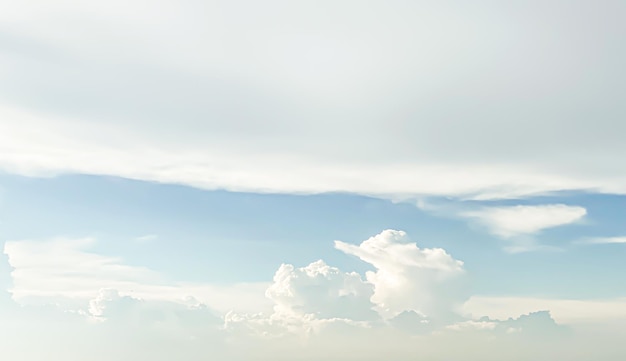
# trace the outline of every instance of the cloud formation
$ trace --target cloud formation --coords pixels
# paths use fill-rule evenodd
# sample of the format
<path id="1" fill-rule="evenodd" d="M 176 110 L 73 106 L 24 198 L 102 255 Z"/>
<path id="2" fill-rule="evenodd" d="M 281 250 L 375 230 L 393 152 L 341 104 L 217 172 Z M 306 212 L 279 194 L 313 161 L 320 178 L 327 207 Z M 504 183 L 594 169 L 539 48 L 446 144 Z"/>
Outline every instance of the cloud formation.
<path id="1" fill-rule="evenodd" d="M 572 325 L 579 324 L 592 324 L 596 322 L 606 323 L 617 322 L 622 322 L 626 320 L 626 298 L 622 298 L 603 300 L 554 299 L 533 297 L 502 297 L 473 295 L 463 306 L 463 313 L 473 318 L 487 316 L 493 319 L 505 320 L 509 318 L 515 318 L 522 314 L 531 313 L 549 309 L 552 317 L 559 323 Z"/>
<path id="2" fill-rule="evenodd" d="M 624 9 L 616 3 L 569 2 L 566 6 L 542 6 L 531 2 L 515 7 L 481 1 L 469 10 L 463 2 L 435 3 L 393 1 L 366 5 L 360 2 L 293 4 L 277 1 L 237 4 L 226 2 L 166 1 L 150 4 L 137 0 L 91 3 L 68 1 L 52 4 L 44 1 L 28 0 L 7 8 L 0 16 L 4 26 L 0 35 L 0 170 L 43 177 L 63 173 L 110 175 L 213 189 L 298 193 L 341 191 L 393 198 L 432 195 L 487 198 L 508 198 L 562 190 L 626 193 L 624 142 L 626 108 L 621 98 L 623 52 Z M 590 23 L 583 31 L 580 22 Z"/>
<path id="3" fill-rule="evenodd" d="M 92 238 L 75 239 L 58 238 L 48 241 L 9 241 L 4 244 L 4 252 L 8 257 L 8 262 L 13 269 L 12 274 L 13 285 L 12 294 L 17 299 L 30 296 L 39 297 L 89 297 L 100 288 L 111 288 L 129 290 L 136 284 L 154 285 L 160 277 L 157 273 L 145 268 L 125 265 L 119 258 L 104 256 L 88 252 L 87 249 L 97 241 Z"/>
<path id="4" fill-rule="evenodd" d="M 363 281 L 358 273 L 343 273 L 337 268 L 328 266 L 325 262 L 319 260 L 299 269 L 287 264 L 282 264 L 275 274 L 273 284 L 266 290 L 266 296 L 275 303 L 274 309 L 277 314 L 298 314 L 303 315 L 312 314 L 319 318 L 343 318 L 358 321 L 376 319 L 376 314 L 373 309 L 374 305 L 370 300 L 374 292 L 374 286 L 370 283 Z"/>
<path id="5" fill-rule="evenodd" d="M 9 241 L 4 244 L 4 251 L 13 270 L 11 274 L 12 284 L 10 291 L 13 299 L 24 304 L 71 303 L 75 305 L 94 298 L 99 294 L 101 289 L 112 289 L 124 296 L 132 295 L 143 299 L 181 302 L 191 296 L 199 299 L 221 312 L 230 310 L 251 311 L 259 308 L 264 309 L 270 305 L 262 295 L 268 283 L 237 284 L 224 286 L 169 281 L 160 273 L 149 269 L 125 264 L 120 258 L 101 255 L 89 250 L 97 241 L 93 238 L 72 239 L 64 238 L 57 238 L 50 240 L 31 240 Z"/>
<path id="6" fill-rule="evenodd" d="M 393 230 L 386 230 L 364 241 L 359 246 L 349 244 L 339 241 L 335 241 L 335 248 L 347 254 L 355 256 L 375 267 L 377 271 L 368 271 L 366 275 L 367 281 L 374 285 L 374 293 L 371 300 L 377 305 L 377 309 L 386 319 L 396 316 L 404 311 L 413 311 L 431 318 L 448 318 L 454 302 L 462 303 L 463 292 L 459 290 L 459 284 L 455 284 L 456 278 L 464 274 L 463 262 L 454 259 L 444 249 L 420 249 L 415 243 L 411 243 L 405 232 Z"/>
<path id="7" fill-rule="evenodd" d="M 579 243 L 590 244 L 626 244 L 626 236 L 622 236 L 622 237 L 617 236 L 615 237 L 598 237 L 586 239 L 579 242 Z"/>
<path id="8" fill-rule="evenodd" d="M 260 304 L 257 312 L 219 311 L 194 296 L 212 288 L 177 284 L 165 287 L 155 272 L 125 265 L 118 259 L 96 255 L 87 251 L 92 239 L 73 240 L 57 239 L 48 242 L 14 241 L 4 245 L 12 270 L 14 300 L 23 301 L 26 296 L 44 299 L 56 306 L 38 306 L 27 302 L 21 307 L 12 307 L 0 325 L 0 334 L 9 342 L 4 354 L 20 361 L 38 360 L 45 356 L 73 360 L 89 358 L 94 360 L 150 358 L 156 360 L 167 360 L 177 356 L 192 360 L 203 360 L 209 355 L 234 360 L 316 360 L 324 357 L 342 360 L 376 360 L 386 357 L 402 360 L 436 358 L 468 360 L 549 360 L 574 354 L 573 360 L 585 360 L 593 352 L 601 357 L 620 355 L 616 339 L 624 329 L 602 326 L 612 332 L 601 337 L 570 333 L 553 319 L 547 309 L 556 314 L 556 320 L 573 321 L 562 315 L 572 310 L 572 304 L 523 300 L 509 307 L 492 299 L 472 298 L 464 310 L 456 306 L 466 298 L 456 282 L 465 274 L 464 265 L 442 249 L 423 249 L 412 243 L 403 231 L 387 230 L 356 245 L 336 241 L 336 248 L 370 263 L 376 270 L 367 273 L 365 278 L 354 272 L 344 272 L 320 260 L 303 267 L 284 264 L 277 269 L 272 283 L 267 286 L 265 295 L 273 307 L 266 311 Z M 612 308 L 596 305 L 604 314 L 586 315 L 586 325 L 619 321 L 621 309 L 616 301 Z M 97 288 L 104 284 L 126 285 L 125 278 L 139 291 L 134 294 L 113 288 Z M 580 311 L 594 302 L 579 301 Z M 41 341 L 35 349 L 30 342 L 34 336 Z M 226 290 L 213 288 L 213 297 Z M 72 294 L 64 287 L 77 288 Z"/>
<path id="9" fill-rule="evenodd" d="M 461 213 L 461 216 L 476 220 L 487 228 L 492 233 L 497 236 L 504 238 L 511 238 L 524 235 L 531 235 L 546 229 L 573 223 L 582 219 L 587 213 L 585 208 L 577 206 L 570 206 L 562 204 L 548 204 L 546 205 L 539 205 L 527 206 L 523 205 L 499 207 L 485 207 L 479 210 Z"/>

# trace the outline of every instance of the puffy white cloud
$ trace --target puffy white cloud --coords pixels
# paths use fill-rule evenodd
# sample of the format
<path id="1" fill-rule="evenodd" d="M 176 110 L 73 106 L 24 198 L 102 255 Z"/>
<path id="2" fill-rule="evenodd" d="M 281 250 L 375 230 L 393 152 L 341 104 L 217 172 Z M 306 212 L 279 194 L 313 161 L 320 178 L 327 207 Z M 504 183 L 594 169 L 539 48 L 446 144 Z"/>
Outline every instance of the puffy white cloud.
<path id="1" fill-rule="evenodd" d="M 374 305 L 370 300 L 374 292 L 374 286 L 370 283 L 363 281 L 357 272 L 345 273 L 334 267 L 330 267 L 320 260 L 300 269 L 288 264 L 282 264 L 275 274 L 273 284 L 266 290 L 266 296 L 276 304 L 274 308 L 277 313 L 296 314 L 312 314 L 316 317 L 325 319 L 336 318 L 344 318 L 359 321 L 376 319 L 377 315 L 373 309 Z"/>
<path id="2" fill-rule="evenodd" d="M 274 303 L 273 314 L 241 314 L 230 312 L 225 317 L 225 326 L 227 330 L 265 337 L 284 337 L 288 335 L 310 336 L 329 329 L 369 327 L 371 321 L 377 321 L 380 317 L 374 309 L 374 305 L 370 300 L 374 291 L 374 285 L 363 280 L 359 274 L 354 272 L 346 273 L 319 260 L 304 267 L 297 268 L 289 264 L 282 264 L 274 275 L 273 281 L 264 294 Z"/>
<path id="3" fill-rule="evenodd" d="M 587 213 L 585 208 L 578 206 L 570 206 L 562 204 L 549 204 L 545 205 L 538 205 L 528 206 L 524 205 L 495 207 L 485 207 L 479 210 L 465 212 L 460 214 L 461 216 L 476 220 L 483 225 L 487 227 L 490 232 L 500 237 L 506 238 L 510 238 L 523 235 L 528 235 L 536 233 L 542 230 L 573 223 L 582 219 Z"/>
<path id="4" fill-rule="evenodd" d="M 126 265 L 118 258 L 104 256 L 88 251 L 96 241 L 92 239 L 55 239 L 48 241 L 10 241 L 5 244 L 4 251 L 13 270 L 12 275 L 13 285 L 11 292 L 14 299 L 25 304 L 59 303 L 74 307 L 91 299 L 90 314 L 95 318 L 107 318 L 101 305 L 115 301 L 115 307 L 130 307 L 138 302 L 138 298 L 151 301 L 185 303 L 185 297 L 192 296 L 223 314 L 232 310 L 227 323 L 231 326 L 245 322 L 250 326 L 274 329 L 270 333 L 294 332 L 307 334 L 318 329 L 346 325 L 353 327 L 363 327 L 381 321 L 381 315 L 400 328 L 408 329 L 416 327 L 422 330 L 431 330 L 434 322 L 446 322 L 454 312 L 454 307 L 462 301 L 462 285 L 454 284 L 464 272 L 462 262 L 455 260 L 442 249 L 421 249 L 409 242 L 405 232 L 388 230 L 365 241 L 359 246 L 336 242 L 336 247 L 349 254 L 355 255 L 377 268 L 377 272 L 368 272 L 365 280 L 356 272 L 344 272 L 320 260 L 300 268 L 286 264 L 279 267 L 271 284 L 220 286 L 165 281 L 159 273 L 148 269 Z M 412 314 L 419 315 L 416 325 L 408 325 Z M 253 315 L 260 311 L 268 316 Z M 116 290 L 103 293 L 102 289 Z M 412 311 L 403 315 L 403 311 Z"/>
<path id="5" fill-rule="evenodd" d="M 160 300 L 144 300 L 128 296 L 120 295 L 118 291 L 113 289 L 102 289 L 96 297 L 89 301 L 87 310 L 80 310 L 79 314 L 87 316 L 91 320 L 101 323 L 105 323 L 105 327 L 112 329 L 120 328 L 130 333 L 135 332 L 151 333 L 159 337 L 166 337 L 172 339 L 179 339 L 198 340 L 205 337 L 212 342 L 220 339 L 218 333 L 223 323 L 222 318 L 217 315 L 205 305 L 193 299 L 187 299 L 187 304 Z"/>
<path id="6" fill-rule="evenodd" d="M 372 327 L 370 323 L 362 321 L 357 321 L 345 318 L 319 318 L 314 314 L 300 314 L 275 312 L 271 314 L 258 313 L 252 314 L 229 312 L 224 317 L 224 330 L 237 336 L 246 338 L 250 337 L 264 339 L 290 339 L 305 341 L 305 342 L 313 337 L 324 337 L 329 334 L 333 334 L 345 332 L 357 332 L 362 329 L 368 329 Z"/>
<path id="7" fill-rule="evenodd" d="M 273 284 L 266 290 L 266 296 L 274 302 L 274 312 L 268 315 L 260 314 L 249 315 L 232 313 L 227 316 L 226 323 L 229 328 L 264 336 L 272 336 L 290 334 L 308 335 L 317 333 L 321 329 L 340 326 L 358 328 L 386 325 L 411 333 L 421 333 L 430 332 L 444 324 L 458 318 L 455 307 L 461 305 L 463 300 L 463 286 L 453 281 L 464 273 L 462 262 L 454 259 L 442 249 L 421 249 L 409 241 L 405 231 L 386 230 L 356 246 L 337 241 L 334 247 L 348 254 L 354 255 L 373 265 L 378 270 L 366 273 L 366 281 L 356 272 L 346 273 L 319 260 L 301 269 L 284 263 L 275 274 Z M 381 317 L 388 320 L 382 323 Z"/>
<path id="8" fill-rule="evenodd" d="M 80 298 L 78 312 L 67 312 L 67 307 L 16 306 L 0 324 L 0 337 L 7 342 L 2 355 L 21 361 L 32 361 L 47 358 L 74 360 L 133 360 L 140 359 L 169 360 L 180 357 L 190 360 L 202 360 L 208 357 L 233 360 L 379 360 L 386 357 L 400 360 L 425 359 L 494 360 L 549 360 L 558 359 L 585 360 L 594 355 L 604 359 L 626 356 L 619 346 L 624 333 L 620 323 L 613 327 L 606 327 L 607 320 L 617 320 L 624 304 L 596 304 L 582 300 L 575 310 L 566 302 L 548 304 L 520 298 L 516 304 L 498 305 L 496 301 L 476 306 L 477 299 L 471 299 L 473 317 L 441 321 L 441 312 L 426 313 L 431 299 L 452 310 L 457 299 L 441 291 L 454 285 L 449 283 L 464 273 L 463 264 L 442 250 L 419 248 L 408 240 L 404 232 L 387 230 L 357 246 L 338 242 L 337 247 L 372 264 L 376 268 L 365 281 L 358 273 L 344 272 L 320 260 L 303 267 L 280 265 L 265 294 L 275 307 L 268 313 L 225 313 L 222 320 L 201 301 L 186 296 L 194 289 L 177 285 L 165 289 L 179 295 L 175 303 L 150 284 L 142 286 L 143 282 L 156 279 L 155 284 L 161 283 L 152 271 L 124 266 L 135 288 L 152 297 L 143 297 L 114 289 L 98 289 L 88 299 Z M 12 242 L 4 248 L 14 268 L 14 277 L 23 278 L 16 287 L 32 297 L 48 281 L 55 285 L 40 294 L 44 296 L 59 288 L 64 297 L 76 295 L 62 291 L 64 282 L 86 294 L 88 279 L 96 286 L 103 284 L 123 284 L 115 271 L 124 264 L 119 260 L 90 253 L 86 250 L 93 240 L 57 240 L 52 242 Z M 589 306 L 606 312 L 599 318 L 592 314 L 585 322 L 599 322 L 600 336 L 564 333 L 547 312 L 527 312 L 550 309 L 558 322 L 565 312 L 578 312 Z M 401 299 L 397 309 L 408 308 L 384 322 L 380 321 L 371 308 L 384 312 L 376 300 L 379 285 L 385 302 L 392 301 L 393 293 Z M 382 270 L 398 281 L 393 288 L 384 285 L 388 278 L 376 277 Z M 507 316 L 500 319 L 493 314 L 504 310 Z M 517 313 L 522 305 L 530 308 Z M 79 279 L 67 276 L 77 272 Z M 484 314 L 493 318 L 480 318 Z"/>
<path id="9" fill-rule="evenodd" d="M 374 293 L 371 300 L 377 305 L 377 309 L 384 317 L 389 318 L 396 316 L 404 311 L 413 311 L 435 319 L 448 319 L 454 315 L 455 306 L 460 305 L 463 300 L 464 292 L 460 277 L 464 274 L 463 262 L 456 260 L 443 249 L 420 249 L 415 243 L 411 243 L 405 232 L 393 230 L 386 230 L 364 241 L 359 245 L 352 245 L 339 241 L 335 241 L 335 247 L 347 254 L 356 256 L 375 267 L 377 271 L 367 271 L 366 276 L 367 280 L 374 285 Z"/>

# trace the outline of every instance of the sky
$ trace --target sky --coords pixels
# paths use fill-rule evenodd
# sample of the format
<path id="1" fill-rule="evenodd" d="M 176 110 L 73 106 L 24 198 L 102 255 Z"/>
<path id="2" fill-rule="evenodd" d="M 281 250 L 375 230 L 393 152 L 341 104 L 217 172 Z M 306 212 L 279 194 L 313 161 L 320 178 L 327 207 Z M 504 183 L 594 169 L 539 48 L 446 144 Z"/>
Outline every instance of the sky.
<path id="1" fill-rule="evenodd" d="M 626 317 L 626 102 L 624 1 L 334 1 L 47 1 L 0 2 L 0 350 L 0 357 L 13 360 L 326 360 L 623 360 Z"/>

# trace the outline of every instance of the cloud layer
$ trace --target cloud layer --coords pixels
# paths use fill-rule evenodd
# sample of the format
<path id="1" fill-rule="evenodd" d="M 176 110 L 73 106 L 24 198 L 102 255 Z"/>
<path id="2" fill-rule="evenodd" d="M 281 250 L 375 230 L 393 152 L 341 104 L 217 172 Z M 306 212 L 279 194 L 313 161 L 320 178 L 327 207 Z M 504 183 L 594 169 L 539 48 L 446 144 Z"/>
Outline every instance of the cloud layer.
<path id="1" fill-rule="evenodd" d="M 624 82 L 623 7 L 613 2 L 594 3 L 574 1 L 562 6 L 527 3 L 517 6 L 479 2 L 470 9 L 463 2 L 444 4 L 392 1 L 378 4 L 346 3 L 290 4 L 282 1 L 233 3 L 111 1 L 104 3 L 65 1 L 58 3 L 30 0 L 6 8 L 0 16 L 3 26 L 0 36 L 0 170 L 38 176 L 65 173 L 101 174 L 203 187 L 253 191 L 305 193 L 343 191 L 386 197 L 410 197 L 427 194 L 485 198 L 504 198 L 571 189 L 626 193 L 623 132 L 626 109 L 620 96 Z"/>
<path id="2" fill-rule="evenodd" d="M 12 297 L 23 305 L 12 304 L 3 316 L 0 333 L 10 343 L 4 353 L 16 360 L 37 360 L 45 355 L 71 360 L 90 358 L 96 360 L 149 358 L 164 361 L 178 355 L 190 360 L 205 359 L 207 355 L 235 360 L 314 360 L 322 357 L 345 360 L 376 360 L 386 356 L 401 360 L 420 358 L 474 360 L 548 360 L 569 355 L 572 360 L 585 360 L 593 352 L 597 355 L 620 355 L 615 338 L 624 331 L 610 326 L 624 317 L 619 303 L 596 302 L 595 309 L 605 313 L 591 312 L 582 318 L 570 317 L 594 304 L 584 300 L 574 304 L 561 301 L 505 299 L 473 297 L 461 308 L 468 294 L 463 287 L 464 264 L 442 249 L 419 248 L 403 231 L 386 230 L 356 245 L 335 241 L 335 248 L 369 263 L 375 268 L 364 276 L 354 272 L 345 272 L 320 260 L 303 267 L 284 264 L 278 268 L 271 283 L 251 301 L 259 302 L 251 312 L 237 310 L 237 303 L 251 294 L 238 293 L 236 288 L 220 288 L 209 285 L 166 284 L 156 272 L 126 265 L 118 259 L 88 252 L 93 239 L 7 242 L 4 250 L 13 269 Z M 603 332 L 612 331 L 602 337 L 570 332 L 569 328 L 557 324 L 546 309 L 554 309 L 558 320 L 589 325 L 602 325 Z M 220 295 L 231 301 L 231 309 L 218 310 L 209 302 Z M 42 340 L 35 349 L 29 346 L 32 336 Z M 261 300 L 264 295 L 273 307 L 265 307 Z M 602 350 L 593 351 L 597 345 L 604 345 Z M 102 351 L 89 357 L 95 348 Z"/>
<path id="3" fill-rule="evenodd" d="M 9 241 L 4 244 L 4 251 L 13 270 L 11 274 L 12 284 L 11 292 L 13 299 L 24 304 L 70 303 L 75 305 L 96 297 L 102 289 L 113 289 L 124 295 L 131 295 L 144 299 L 180 302 L 190 297 L 196 297 L 221 312 L 232 310 L 249 311 L 272 307 L 262 294 L 267 287 L 267 283 L 239 284 L 224 286 L 167 281 L 165 276 L 153 270 L 125 264 L 120 258 L 100 255 L 90 250 L 97 241 L 92 238 L 74 239 L 56 238 L 48 241 L 35 241 L 29 240 Z"/>

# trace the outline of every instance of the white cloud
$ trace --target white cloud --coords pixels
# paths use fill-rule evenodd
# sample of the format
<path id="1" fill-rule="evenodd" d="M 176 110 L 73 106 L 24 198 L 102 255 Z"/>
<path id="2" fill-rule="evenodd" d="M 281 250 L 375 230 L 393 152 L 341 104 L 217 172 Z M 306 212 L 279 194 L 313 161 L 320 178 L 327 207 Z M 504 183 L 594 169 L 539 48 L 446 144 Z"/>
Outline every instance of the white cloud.
<path id="1" fill-rule="evenodd" d="M 274 337 L 288 334 L 301 335 L 317 334 L 323 330 L 343 328 L 367 328 L 383 321 L 379 313 L 400 329 L 430 330 L 449 321 L 449 316 L 455 312 L 454 307 L 462 302 L 459 284 L 453 281 L 464 273 L 462 262 L 455 260 L 442 249 L 421 249 L 409 242 L 405 232 L 387 230 L 356 246 L 337 241 L 335 246 L 346 253 L 355 255 L 377 267 L 377 272 L 368 272 L 365 281 L 358 273 L 341 271 L 320 260 L 300 268 L 285 264 L 279 267 L 271 284 L 220 286 L 166 282 L 159 273 L 148 269 L 126 265 L 118 258 L 99 255 L 88 251 L 96 241 L 92 239 L 55 239 L 48 241 L 10 241 L 5 244 L 4 251 L 12 268 L 13 287 L 11 291 L 13 298 L 23 304 L 44 304 L 55 303 L 70 308 L 89 302 L 88 312 L 94 319 L 107 319 L 110 312 L 125 312 L 148 303 L 163 302 L 183 304 L 195 299 L 226 315 L 226 329 L 242 330 L 246 329 L 253 333 Z M 417 320 L 416 326 L 409 324 Z"/>
<path id="2" fill-rule="evenodd" d="M 459 214 L 463 217 L 477 220 L 478 222 L 487 227 L 490 232 L 502 238 L 510 238 L 525 235 L 530 235 L 546 229 L 573 223 L 582 219 L 587 213 L 585 208 L 577 206 L 571 206 L 560 204 L 549 204 L 547 205 L 525 206 L 521 205 L 500 207 L 485 207 L 479 210 L 466 212 Z"/>
<path id="3" fill-rule="evenodd" d="M 149 234 L 141 236 L 135 238 L 136 241 L 140 243 L 148 243 L 157 239 L 158 239 L 158 235 L 154 234 Z"/>
<path id="4" fill-rule="evenodd" d="M 11 122 L 0 122 L 0 168 L 13 173 L 31 176 L 52 176 L 65 173 L 77 173 L 118 176 L 127 178 L 187 185 L 205 189 L 224 189 L 239 191 L 290 193 L 351 192 L 386 198 L 410 198 L 419 194 L 465 196 L 485 198 L 503 198 L 530 195 L 565 189 L 583 189 L 595 186 L 595 181 L 574 180 L 555 173 L 536 174 L 521 167 L 502 163 L 486 164 L 421 162 L 406 162 L 400 165 L 391 160 L 372 164 L 362 161 L 343 161 L 338 157 L 292 152 L 287 153 L 257 149 L 245 150 L 245 146 L 236 149 L 220 140 L 195 144 L 191 141 L 183 145 L 162 142 L 158 139 L 152 139 L 149 132 L 138 133 L 115 124 L 100 125 L 75 120 L 59 119 L 18 110 L 0 107 L 0 119 L 11 119 Z"/>
<path id="5" fill-rule="evenodd" d="M 386 318 L 394 317 L 404 311 L 413 311 L 438 320 L 442 318 L 447 319 L 454 308 L 454 303 L 462 301 L 463 293 L 463 287 L 454 283 L 459 281 L 458 277 L 464 274 L 463 262 L 456 260 L 443 249 L 419 249 L 415 243 L 410 243 L 405 231 L 386 230 L 364 241 L 359 246 L 336 241 L 334 246 L 347 254 L 354 255 L 377 268 L 375 272 L 370 271 L 366 273 L 367 280 L 374 285 L 374 293 L 371 300 L 377 304 L 377 310 Z"/>
<path id="6" fill-rule="evenodd" d="M 362 280 L 358 273 L 344 273 L 335 267 L 331 267 L 320 260 L 302 268 L 295 268 L 291 265 L 282 264 L 274 276 L 274 283 L 266 290 L 266 296 L 276 304 L 274 308 L 277 313 L 296 314 L 312 314 L 319 318 L 345 318 L 359 321 L 364 320 L 371 320 L 377 317 L 376 313 L 373 309 L 374 305 L 370 300 L 374 292 L 373 285 Z"/>
<path id="7" fill-rule="evenodd" d="M 556 323 L 549 311 L 535 311 L 527 314 L 523 314 L 516 318 L 511 317 L 505 320 L 494 320 L 484 317 L 478 320 L 469 320 L 460 322 L 447 326 L 444 330 L 467 333 L 479 333 L 482 331 L 491 337 L 499 336 L 500 337 L 517 337 L 521 336 L 527 339 L 541 340 L 544 342 L 553 342 L 562 339 L 566 339 L 571 329 Z"/>
<path id="8" fill-rule="evenodd" d="M 380 318 L 374 309 L 374 305 L 370 300 L 374 291 L 374 285 L 363 280 L 359 274 L 354 272 L 346 273 L 319 260 L 299 269 L 289 264 L 282 264 L 274 275 L 273 282 L 267 289 L 264 295 L 274 303 L 273 312 L 269 315 L 261 313 L 253 314 L 242 314 L 231 312 L 225 316 L 225 326 L 227 330 L 264 337 L 283 337 L 287 335 L 297 335 L 305 337 L 322 332 L 328 332 L 329 328 L 347 327 L 348 329 L 368 327 L 370 321 L 376 321 Z"/>
<path id="9" fill-rule="evenodd" d="M 455 331 L 478 330 L 493 330 L 497 327 L 497 323 L 492 321 L 479 321 L 469 320 L 450 325 L 446 327 L 446 329 Z"/>
<path id="10" fill-rule="evenodd" d="M 219 340 L 219 331 L 223 323 L 222 319 L 205 305 L 196 301 L 191 300 L 186 304 L 175 302 L 139 299 L 129 296 L 120 295 L 118 291 L 113 289 L 102 289 L 96 297 L 89 301 L 89 306 L 87 310 L 80 310 L 79 314 L 87 317 L 87 319 L 99 323 L 105 323 L 105 327 L 125 329 L 125 332 L 147 332 L 176 339 L 187 339 L 196 340 L 204 338 L 209 340 Z"/>
<path id="11" fill-rule="evenodd" d="M 204 285 L 163 285 L 159 275 L 152 271 L 125 265 L 118 259 L 88 252 L 92 239 L 73 240 L 61 239 L 45 242 L 23 241 L 8 242 L 4 247 L 13 268 L 14 295 L 48 298 L 52 295 L 80 298 L 69 308 L 83 312 L 65 312 L 62 305 L 44 308 L 30 305 L 12 308 L 0 324 L 0 337 L 8 343 L 2 354 L 14 360 L 27 361 L 49 358 L 73 360 L 127 360 L 140 359 L 169 360 L 182 357 L 189 360 L 201 360 L 207 357 L 234 360 L 378 360 L 389 357 L 397 360 L 428 359 L 491 360 L 549 360 L 558 359 L 585 360 L 595 355 L 603 359 L 626 356 L 620 347 L 624 333 L 621 320 L 625 317 L 623 301 L 586 301 L 473 298 L 465 304 L 465 312 L 473 315 L 439 323 L 443 308 L 454 311 L 458 288 L 451 282 L 464 273 L 463 264 L 442 250 L 419 248 L 408 240 L 405 232 L 387 230 L 357 245 L 336 242 L 337 248 L 359 257 L 377 268 L 364 279 L 357 273 L 344 272 L 319 260 L 300 268 L 289 265 L 279 267 L 265 294 L 275 309 L 256 313 L 219 311 L 224 317 L 220 321 L 202 295 L 213 291 L 209 300 L 220 295 L 219 289 Z M 546 309 L 550 310 L 556 320 L 595 326 L 586 333 L 587 328 L 577 329 L 575 334 L 562 333 Z M 379 301 L 404 312 L 383 322 L 369 312 L 373 308 L 386 313 Z M 134 294 L 116 289 L 93 289 L 103 285 L 131 286 L 139 291 Z M 232 304 L 246 298 L 260 299 L 250 294 L 227 295 Z"/>
<path id="12" fill-rule="evenodd" d="M 580 2 L 563 8 L 524 4 L 512 12 L 508 6 L 480 3 L 470 10 L 460 2 L 453 6 L 412 2 L 288 4 L 275 1 L 237 5 L 226 2 L 164 1 L 148 4 L 140 0 L 83 3 L 75 1 L 50 2 L 29 0 L 3 9 L 0 20 L 4 25 L 0 40 L 0 170 L 33 175 L 72 173 L 102 174 L 210 188 L 271 192 L 303 193 L 341 191 L 400 198 L 429 194 L 486 198 L 505 198 L 562 190 L 581 190 L 626 193 L 624 124 L 625 107 L 619 95 L 625 53 L 621 40 L 623 9 L 608 3 L 600 5 Z M 583 19 L 593 24 L 584 30 L 579 25 Z"/>
<path id="13" fill-rule="evenodd" d="M 590 244 L 626 244 L 626 236 L 621 237 L 615 236 L 617 237 L 598 237 L 586 239 L 579 242 L 579 243 Z"/>
<path id="14" fill-rule="evenodd" d="M 356 246 L 336 241 L 336 247 L 346 253 L 355 255 L 374 266 L 376 271 L 366 273 L 365 279 L 355 272 L 344 272 L 321 261 L 299 268 L 289 265 L 279 267 L 272 283 L 240 284 L 221 286 L 180 282 L 168 283 L 157 272 L 144 268 L 126 265 L 119 259 L 91 253 L 87 250 L 95 241 L 89 238 L 72 240 L 59 238 L 48 241 L 12 241 L 5 244 L 4 251 L 13 270 L 11 274 L 13 299 L 23 304 L 58 304 L 73 308 L 103 296 L 101 289 L 115 289 L 115 295 L 153 302 L 170 302 L 185 305 L 205 304 L 221 315 L 233 310 L 232 319 L 261 312 L 266 315 L 256 317 L 266 322 L 273 317 L 273 324 L 288 324 L 293 321 L 302 326 L 316 322 L 320 325 L 331 322 L 363 326 L 360 321 L 375 325 L 378 317 L 372 310 L 378 311 L 392 326 L 411 332 L 428 332 L 458 319 L 455 315 L 471 314 L 474 318 L 488 316 L 494 319 L 503 319 L 541 310 L 550 310 L 557 322 L 566 324 L 602 322 L 626 318 L 625 300 L 570 300 L 527 298 L 485 297 L 474 296 L 465 302 L 468 296 L 462 276 L 465 272 L 462 263 L 440 249 L 421 249 L 409 241 L 404 232 L 387 230 Z"/>
<path id="15" fill-rule="evenodd" d="M 546 312 L 535 313 L 504 321 L 490 320 L 467 321 L 433 334 L 409 335 L 384 326 L 374 327 L 362 327 L 335 320 L 319 320 L 320 326 L 305 338 L 289 333 L 270 337 L 249 334 L 250 330 L 237 328 L 235 324 L 222 331 L 216 329 L 214 320 L 198 309 L 121 297 L 117 298 L 104 295 L 104 307 L 108 309 L 109 317 L 105 322 L 89 323 L 80 315 L 63 313 L 53 309 L 22 308 L 19 323 L 7 322 L 0 323 L 0 331 L 7 343 L 3 351 L 5 356 L 22 361 L 36 360 L 47 357 L 76 360 L 88 358 L 92 360 L 124 360 L 141 359 L 166 360 L 181 356 L 188 360 L 201 360 L 207 357 L 234 360 L 317 360 L 327 358 L 339 360 L 380 360 L 386 356 L 398 360 L 430 359 L 485 360 L 548 360 L 569 355 L 571 360 L 587 360 L 590 352 L 608 360 L 607 356 L 620 356 L 624 354 L 617 341 L 624 335 L 623 328 L 606 338 L 575 334 L 562 334 Z M 33 338 L 37 339 L 37 347 L 33 347 Z"/>
<path id="16" fill-rule="evenodd" d="M 91 238 L 77 239 L 69 239 L 57 238 L 47 242 L 31 241 L 7 241 L 4 246 L 4 251 L 12 268 L 13 296 L 17 299 L 30 296 L 43 297 L 88 297 L 101 288 L 117 288 L 129 291 L 135 285 L 155 285 L 160 280 L 158 274 L 145 268 L 124 265 L 119 258 L 102 256 L 85 251 L 96 242 Z"/>
<path id="17" fill-rule="evenodd" d="M 69 303 L 75 305 L 96 297 L 102 289 L 113 289 L 125 296 L 130 295 L 144 299 L 177 302 L 184 302 L 189 297 L 195 297 L 221 312 L 226 312 L 233 309 L 241 311 L 251 311 L 268 308 L 270 304 L 262 295 L 268 283 L 235 284 L 224 286 L 167 281 L 160 273 L 149 269 L 125 264 L 120 258 L 103 256 L 89 251 L 96 241 L 92 238 L 76 239 L 57 238 L 46 241 L 7 241 L 4 246 L 4 251 L 13 270 L 11 276 L 13 285 L 10 291 L 14 300 L 26 304 Z"/>

